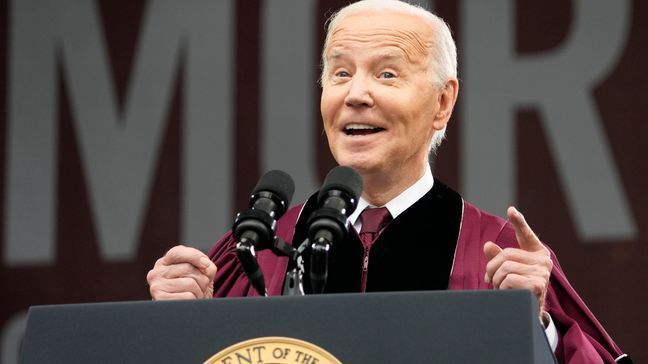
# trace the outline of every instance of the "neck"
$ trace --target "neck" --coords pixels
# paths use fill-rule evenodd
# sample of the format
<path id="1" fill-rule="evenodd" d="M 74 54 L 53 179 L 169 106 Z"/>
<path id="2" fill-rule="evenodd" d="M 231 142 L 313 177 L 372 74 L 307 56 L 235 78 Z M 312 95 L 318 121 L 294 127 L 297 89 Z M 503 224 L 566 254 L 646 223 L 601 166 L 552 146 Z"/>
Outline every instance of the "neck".
<path id="1" fill-rule="evenodd" d="M 424 175 L 426 166 L 422 165 L 421 167 L 410 173 L 367 173 L 362 175 L 363 179 L 363 191 L 362 195 L 364 199 L 372 205 L 377 206 L 382 206 L 396 197 L 419 180 Z"/>

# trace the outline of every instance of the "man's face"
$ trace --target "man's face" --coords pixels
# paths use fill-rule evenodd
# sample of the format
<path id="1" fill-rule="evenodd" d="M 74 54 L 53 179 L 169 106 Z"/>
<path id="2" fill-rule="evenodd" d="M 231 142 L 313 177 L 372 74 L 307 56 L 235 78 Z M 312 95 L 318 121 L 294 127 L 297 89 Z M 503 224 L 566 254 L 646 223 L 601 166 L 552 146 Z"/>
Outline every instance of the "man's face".
<path id="1" fill-rule="evenodd" d="M 339 164 L 353 167 L 365 176 L 373 174 L 382 175 L 420 176 L 426 163 L 431 139 L 434 132 L 443 128 L 448 118 L 439 118 L 441 90 L 432 84 L 428 69 L 428 53 L 433 37 L 431 26 L 423 19 L 409 14 L 393 13 L 362 12 L 349 15 L 340 22 L 333 32 L 325 54 L 328 64 L 322 83 L 321 111 L 325 130 L 333 156 Z"/>

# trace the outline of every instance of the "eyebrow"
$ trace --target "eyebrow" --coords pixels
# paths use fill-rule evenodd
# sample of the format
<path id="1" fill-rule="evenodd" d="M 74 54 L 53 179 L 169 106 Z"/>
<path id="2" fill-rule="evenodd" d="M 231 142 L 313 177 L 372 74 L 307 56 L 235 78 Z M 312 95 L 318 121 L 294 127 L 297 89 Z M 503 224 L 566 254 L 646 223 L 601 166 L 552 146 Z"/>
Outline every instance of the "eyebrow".
<path id="1" fill-rule="evenodd" d="M 405 55 L 400 52 L 396 51 L 388 51 L 377 54 L 374 58 L 385 60 L 402 59 L 406 58 Z M 338 60 L 351 53 L 351 52 L 338 49 L 332 49 L 327 59 L 334 60 Z"/>
<path id="2" fill-rule="evenodd" d="M 342 58 L 345 55 L 349 53 L 350 52 L 344 52 L 339 49 L 334 49 L 332 50 L 331 50 L 329 55 L 327 57 L 328 59 L 332 59 L 333 60 Z"/>

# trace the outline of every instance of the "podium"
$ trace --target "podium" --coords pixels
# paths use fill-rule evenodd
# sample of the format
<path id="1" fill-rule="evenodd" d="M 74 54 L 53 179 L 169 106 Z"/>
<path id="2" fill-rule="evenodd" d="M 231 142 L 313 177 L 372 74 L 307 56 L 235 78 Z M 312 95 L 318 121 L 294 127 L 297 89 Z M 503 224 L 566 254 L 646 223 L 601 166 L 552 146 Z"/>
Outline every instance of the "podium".
<path id="1" fill-rule="evenodd" d="M 322 349 L 344 363 L 555 363 L 554 358 L 537 316 L 537 301 L 528 291 L 505 290 L 501 291 L 451 291 L 317 295 L 298 297 L 267 297 L 155 302 L 147 301 L 41 306 L 30 307 L 21 359 L 22 363 L 201 363 L 223 350 L 250 339 L 283 337 L 298 339 Z M 220 359 L 219 363 L 270 363 L 273 354 L 275 363 L 323 364 L 322 360 L 294 349 L 274 349 L 258 344 Z"/>

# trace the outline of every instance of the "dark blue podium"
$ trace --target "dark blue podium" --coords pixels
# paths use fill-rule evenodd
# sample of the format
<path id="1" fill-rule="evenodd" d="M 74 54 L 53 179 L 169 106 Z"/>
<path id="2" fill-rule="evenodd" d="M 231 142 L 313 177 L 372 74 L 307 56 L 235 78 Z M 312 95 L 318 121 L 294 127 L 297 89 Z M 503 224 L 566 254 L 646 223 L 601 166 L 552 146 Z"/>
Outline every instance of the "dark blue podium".
<path id="1" fill-rule="evenodd" d="M 201 363 L 220 351 L 243 341 L 263 337 L 284 337 L 298 339 L 322 348 L 343 363 L 555 363 L 554 358 L 537 316 L 537 301 L 528 291 L 440 291 L 428 292 L 317 295 L 300 297 L 238 298 L 206 300 L 156 302 L 148 301 L 42 306 L 30 307 L 21 361 L 30 363 Z M 253 358 L 251 353 L 223 359 L 222 363 L 270 363 L 261 357 L 261 349 L 256 349 L 258 355 Z M 304 357 L 285 355 L 284 362 L 304 362 Z M 311 363 L 322 363 L 314 359 Z"/>

